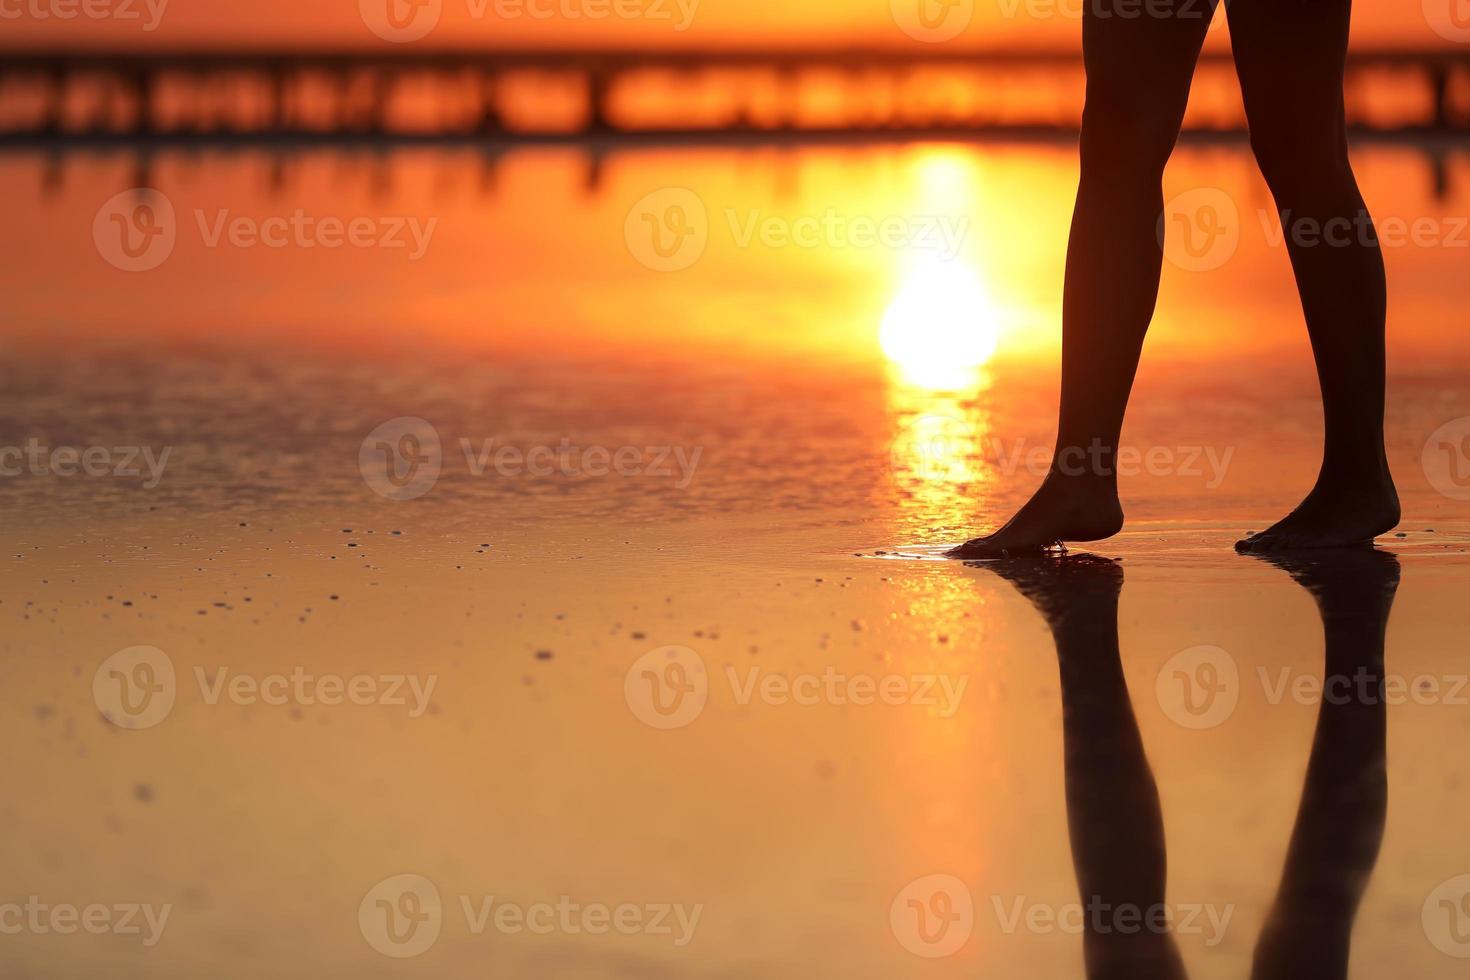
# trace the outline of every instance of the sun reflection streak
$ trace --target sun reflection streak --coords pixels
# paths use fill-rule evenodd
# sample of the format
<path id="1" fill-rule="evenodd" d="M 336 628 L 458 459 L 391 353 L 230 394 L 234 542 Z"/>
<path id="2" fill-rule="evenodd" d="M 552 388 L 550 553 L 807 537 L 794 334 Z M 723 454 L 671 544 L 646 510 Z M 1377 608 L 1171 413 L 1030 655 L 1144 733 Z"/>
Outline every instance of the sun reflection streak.
<path id="1" fill-rule="evenodd" d="M 913 382 L 899 365 L 894 367 L 890 377 L 888 401 L 894 436 L 891 443 L 891 470 L 902 516 L 913 530 L 965 527 L 975 510 L 978 497 L 994 477 L 984 457 L 991 430 L 991 414 L 981 398 L 992 382 L 988 373 L 978 368 L 971 385 L 963 389 L 933 389 Z"/>

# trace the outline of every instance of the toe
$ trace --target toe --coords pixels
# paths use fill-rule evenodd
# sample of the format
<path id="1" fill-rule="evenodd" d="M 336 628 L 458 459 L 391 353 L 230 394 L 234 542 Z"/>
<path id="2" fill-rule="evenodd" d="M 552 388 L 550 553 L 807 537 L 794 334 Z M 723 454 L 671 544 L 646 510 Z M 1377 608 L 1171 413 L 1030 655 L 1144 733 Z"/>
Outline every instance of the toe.
<path id="1" fill-rule="evenodd" d="M 983 544 L 985 539 L 981 538 L 976 538 L 955 546 L 942 553 L 945 557 L 961 559 L 965 558 L 972 557 L 979 548 Z"/>
<path id="2" fill-rule="evenodd" d="M 1280 533 L 1264 531 L 1237 542 L 1236 549 L 1242 553 L 1258 553 L 1270 550 L 1276 547 L 1280 538 Z"/>
<path id="3" fill-rule="evenodd" d="M 1021 541 L 999 535 L 993 535 L 970 540 L 944 553 L 946 557 L 967 560 L 998 559 L 1021 555 L 1040 554 L 1060 544 L 1060 542 L 1036 543 Z"/>

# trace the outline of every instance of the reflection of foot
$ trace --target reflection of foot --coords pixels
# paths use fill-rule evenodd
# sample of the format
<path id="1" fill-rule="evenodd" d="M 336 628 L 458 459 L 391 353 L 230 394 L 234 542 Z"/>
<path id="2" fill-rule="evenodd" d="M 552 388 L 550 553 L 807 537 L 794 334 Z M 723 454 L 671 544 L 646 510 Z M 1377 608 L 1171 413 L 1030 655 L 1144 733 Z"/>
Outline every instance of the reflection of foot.
<path id="1" fill-rule="evenodd" d="M 1037 555 L 985 560 L 982 565 L 1008 582 L 1040 612 L 1054 632 L 1073 634 L 1073 628 L 1089 634 L 1088 651 L 1097 644 L 1116 643 L 1116 609 L 1124 578 L 1123 567 L 1114 560 L 1086 553 L 1067 555 Z M 1074 651 L 1058 649 L 1065 665 Z"/>
<path id="2" fill-rule="evenodd" d="M 1062 617 L 1080 610 L 1103 609 L 1115 606 L 1122 587 L 1124 574 L 1122 566 L 1115 560 L 1086 553 L 1069 555 L 1037 555 L 985 561 L 984 567 L 1009 582 L 1054 625 Z"/>
<path id="3" fill-rule="evenodd" d="M 1277 551 L 1261 555 L 1264 560 L 1288 572 L 1295 581 L 1309 591 L 1317 601 L 1325 621 L 1347 618 L 1377 617 L 1380 621 L 1386 619 L 1399 583 L 1400 567 L 1398 560 L 1391 552 L 1365 547 L 1329 554 L 1311 550 L 1292 552 Z M 1365 634 L 1361 639 L 1365 642 L 1370 638 Z"/>
<path id="4" fill-rule="evenodd" d="M 1236 549 L 1242 552 L 1264 552 L 1296 549 L 1331 548 L 1366 545 L 1376 536 L 1392 529 L 1400 520 L 1399 501 L 1392 481 L 1385 468 L 1381 478 L 1368 485 L 1335 484 L 1323 480 L 1292 513 L 1266 530 L 1237 542 Z"/>
<path id="5" fill-rule="evenodd" d="M 1123 516 L 1113 483 L 1083 478 L 1070 478 L 1052 474 L 1031 499 L 1006 525 L 991 534 L 973 539 L 946 552 L 947 556 L 964 559 L 991 559 L 1044 551 L 1062 542 L 1080 542 L 1100 540 L 1118 532 L 1122 528 Z"/>

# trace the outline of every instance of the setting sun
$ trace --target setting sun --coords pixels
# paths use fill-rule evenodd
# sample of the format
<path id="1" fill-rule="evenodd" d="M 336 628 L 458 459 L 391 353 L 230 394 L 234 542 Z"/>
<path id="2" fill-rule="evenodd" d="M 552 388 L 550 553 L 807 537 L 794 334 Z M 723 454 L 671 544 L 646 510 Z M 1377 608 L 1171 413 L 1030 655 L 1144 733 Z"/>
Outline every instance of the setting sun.
<path id="1" fill-rule="evenodd" d="M 926 388 L 953 389 L 973 386 L 980 368 L 993 356 L 999 340 L 1000 322 L 983 282 L 973 270 L 959 263 L 932 258 L 908 271 L 900 290 L 886 310 L 878 335 L 883 352 L 909 380 Z"/>

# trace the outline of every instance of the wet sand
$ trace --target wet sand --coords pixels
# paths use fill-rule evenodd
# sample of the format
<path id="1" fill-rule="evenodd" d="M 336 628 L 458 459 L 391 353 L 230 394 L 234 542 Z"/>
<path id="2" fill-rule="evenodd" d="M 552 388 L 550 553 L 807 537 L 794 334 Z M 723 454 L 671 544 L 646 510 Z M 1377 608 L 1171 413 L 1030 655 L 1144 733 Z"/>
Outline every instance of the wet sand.
<path id="1" fill-rule="evenodd" d="M 466 303 L 456 328 L 342 341 L 343 324 L 286 330 L 288 282 L 256 268 L 231 289 L 279 290 L 276 325 L 184 340 L 167 321 L 148 331 L 102 313 L 57 323 L 24 313 L 8 331 L 0 444 L 169 448 L 161 478 L 24 474 L 0 481 L 0 645 L 9 666 L 3 721 L 10 785 L 1 813 L 7 901 L 170 907 L 160 935 L 24 930 L 0 937 L 0 956 L 16 976 L 196 977 L 1083 976 L 1075 832 L 1098 818 L 1069 791 L 1066 748 L 1092 728 L 1065 729 L 1058 647 L 1041 608 L 995 569 L 931 560 L 934 549 L 998 518 L 1035 484 L 1010 452 L 1047 444 L 1055 380 L 1048 352 L 1007 345 L 967 389 L 926 388 L 870 352 L 874 323 L 824 322 L 806 339 L 720 353 L 721 330 L 676 342 L 601 331 L 602 307 L 538 342 L 472 327 L 528 314 Z M 1068 664 L 1116 656 L 1129 700 L 1112 695 L 1098 744 L 1125 737 L 1131 708 L 1160 804 L 1180 955 L 1191 977 L 1244 977 L 1284 869 L 1319 717 L 1325 625 L 1311 594 L 1279 567 L 1232 553 L 1231 541 L 1289 509 L 1313 478 L 1319 419 L 1295 308 L 1282 301 L 1232 347 L 1189 346 L 1189 307 L 1167 291 L 1160 350 L 1146 362 L 1126 441 L 1168 462 L 1125 478 L 1126 533 L 1086 551 L 1119 560 L 1116 632 L 1106 604 L 1069 607 Z M 1413 325 L 1391 371 L 1391 458 L 1404 500 L 1403 533 L 1380 540 L 1402 568 L 1382 656 L 1406 692 L 1383 710 L 1387 821 L 1352 933 L 1351 976 L 1460 976 L 1453 879 L 1470 872 L 1463 752 L 1470 716 L 1459 605 L 1470 577 L 1470 520 L 1423 452 L 1434 431 L 1467 411 L 1463 340 L 1434 338 L 1452 314 L 1429 269 L 1443 257 L 1400 254 L 1399 310 L 1440 310 L 1441 323 Z M 432 486 L 390 480 L 375 446 L 423 428 L 374 429 L 402 416 L 427 420 L 441 444 Z M 164 281 L 100 273 L 82 252 L 47 275 L 101 283 L 78 303 L 123 308 Z M 719 255 L 697 274 L 731 279 L 688 316 L 708 328 L 743 291 Z M 1364 875 L 1362 847 L 1326 862 L 1328 882 Z M 532 472 L 533 449 L 562 446 L 573 463 L 546 475 Z M 862 270 L 822 278 L 800 266 L 809 303 Z M 1226 268 L 1210 290 L 1244 289 L 1255 260 Z M 1147 846 L 1141 822 L 1123 821 L 1112 847 Z M 504 903 L 527 915 L 547 929 L 493 916 Z M 1261 373 L 1259 351 L 1280 343 L 1286 352 Z M 1219 689 L 1193 701 L 1180 676 Z M 212 302 L 185 289 L 179 307 Z M 141 697 L 144 681 L 173 703 Z"/>

